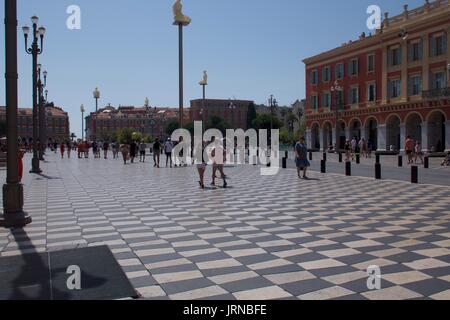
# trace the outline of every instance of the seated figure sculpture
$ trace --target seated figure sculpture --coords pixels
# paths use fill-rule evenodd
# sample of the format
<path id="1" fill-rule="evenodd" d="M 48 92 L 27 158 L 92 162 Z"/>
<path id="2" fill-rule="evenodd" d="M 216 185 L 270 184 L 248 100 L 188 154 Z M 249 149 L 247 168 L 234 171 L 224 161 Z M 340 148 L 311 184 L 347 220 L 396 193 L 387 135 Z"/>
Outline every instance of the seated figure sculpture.
<path id="1" fill-rule="evenodd" d="M 207 71 L 204 71 L 203 74 L 203 81 L 202 79 L 199 83 L 199 85 L 207 85 L 208 83 L 208 78 Z"/>
<path id="2" fill-rule="evenodd" d="M 185 26 L 189 25 L 191 23 L 191 19 L 187 16 L 183 15 L 182 11 L 182 7 L 181 0 L 176 0 L 176 1 L 173 6 L 174 22 L 174 24 L 181 24 Z"/>

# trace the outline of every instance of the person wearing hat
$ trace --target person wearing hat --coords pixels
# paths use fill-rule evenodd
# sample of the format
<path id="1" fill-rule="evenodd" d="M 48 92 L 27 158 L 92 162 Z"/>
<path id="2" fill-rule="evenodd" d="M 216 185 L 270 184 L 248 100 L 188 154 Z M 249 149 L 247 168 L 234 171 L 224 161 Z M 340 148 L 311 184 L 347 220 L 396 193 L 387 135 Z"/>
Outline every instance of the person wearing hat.
<path id="1" fill-rule="evenodd" d="M 168 138 L 164 145 L 164 150 L 166 157 L 166 167 L 168 166 L 169 160 L 170 162 L 170 168 L 172 168 L 173 162 L 172 163 L 172 158 L 173 144 L 171 140 L 171 138 Z"/>

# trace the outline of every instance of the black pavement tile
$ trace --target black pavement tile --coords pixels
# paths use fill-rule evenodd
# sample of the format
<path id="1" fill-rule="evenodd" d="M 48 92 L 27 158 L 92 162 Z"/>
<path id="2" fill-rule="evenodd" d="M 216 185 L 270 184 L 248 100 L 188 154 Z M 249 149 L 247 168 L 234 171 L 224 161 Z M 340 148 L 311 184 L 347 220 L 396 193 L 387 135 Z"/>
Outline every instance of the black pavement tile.
<path id="1" fill-rule="evenodd" d="M 262 277 L 255 277 L 253 278 L 245 279 L 237 281 L 221 284 L 220 286 L 227 291 L 231 293 L 250 290 L 259 288 L 268 287 L 274 286 L 274 284 L 268 280 Z"/>
<path id="2" fill-rule="evenodd" d="M 450 282 L 439 279 L 426 279 L 428 280 L 424 280 L 403 285 L 405 287 L 411 290 L 421 294 L 424 296 L 428 297 L 435 294 L 443 291 L 450 290 Z"/>
<path id="3" fill-rule="evenodd" d="M 204 288 L 212 286 L 215 286 L 215 283 L 205 278 L 197 278 L 199 279 L 186 280 L 175 282 L 168 283 L 164 284 L 160 284 L 161 288 L 167 293 L 165 294 L 172 295 L 178 293 Z"/>
<path id="4" fill-rule="evenodd" d="M 312 280 L 307 280 L 296 282 L 280 285 L 281 289 L 282 288 L 291 294 L 295 296 L 297 296 L 324 289 L 329 288 L 335 286 L 331 283 L 321 279 L 310 279 Z"/>
<path id="5" fill-rule="evenodd" d="M 357 271 L 359 270 L 355 268 L 350 266 L 341 266 L 337 267 L 333 267 L 320 269 L 314 270 L 309 270 L 310 273 L 317 277 L 322 278 L 335 275 L 353 272 Z"/>
<path id="6" fill-rule="evenodd" d="M 325 256 L 315 252 L 311 252 L 303 254 L 294 256 L 292 256 L 284 259 L 294 263 L 300 263 L 312 261 L 327 259 L 328 257 Z"/>
<path id="7" fill-rule="evenodd" d="M 277 274 L 284 273 L 288 273 L 301 271 L 305 270 L 296 264 L 290 264 L 288 265 L 275 267 L 264 269 L 254 271 L 263 276 L 266 275 Z"/>
<path id="8" fill-rule="evenodd" d="M 243 266 L 233 266 L 235 267 L 218 268 L 205 270 L 201 270 L 202 274 L 206 277 L 211 277 L 220 275 L 224 275 L 233 273 L 237 273 L 250 271 L 249 267 Z"/>

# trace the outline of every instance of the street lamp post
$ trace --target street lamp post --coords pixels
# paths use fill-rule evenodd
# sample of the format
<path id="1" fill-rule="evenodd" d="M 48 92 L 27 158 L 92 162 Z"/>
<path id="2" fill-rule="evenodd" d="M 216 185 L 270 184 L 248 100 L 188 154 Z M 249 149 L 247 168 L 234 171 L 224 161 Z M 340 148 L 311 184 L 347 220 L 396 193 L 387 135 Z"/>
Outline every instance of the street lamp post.
<path id="1" fill-rule="evenodd" d="M 208 84 L 208 78 L 207 71 L 204 71 L 203 74 L 203 78 L 199 83 L 200 86 L 202 86 L 202 108 L 200 113 L 202 117 L 202 126 L 203 130 L 205 130 L 204 125 L 204 115 L 206 111 L 205 112 L 206 93 L 206 87 Z"/>
<path id="2" fill-rule="evenodd" d="M 40 143 L 39 154 L 39 160 L 44 161 L 45 147 L 47 142 L 46 131 L 46 116 L 43 92 L 43 90 L 46 86 L 47 80 L 47 75 L 48 75 L 47 71 L 43 71 L 44 81 L 41 80 L 41 72 L 42 66 L 38 63 L 38 82 L 39 116 L 39 139 Z"/>
<path id="3" fill-rule="evenodd" d="M 82 130 L 82 141 L 84 141 L 84 116 L 85 108 L 83 104 L 82 104 L 80 108 L 81 114 Z"/>
<path id="4" fill-rule="evenodd" d="M 93 91 L 93 96 L 95 100 L 95 116 L 93 119 L 93 140 L 96 141 L 97 137 L 97 126 L 96 122 L 98 113 L 98 101 L 100 98 L 100 92 L 98 88 L 95 88 L 94 93 Z"/>
<path id="5" fill-rule="evenodd" d="M 331 92 L 335 92 L 336 101 L 335 104 L 335 141 L 336 139 L 335 148 L 335 153 L 339 153 L 338 149 L 340 149 L 340 140 L 338 143 L 338 139 L 340 139 L 340 137 L 338 137 L 339 131 L 338 125 L 339 117 L 339 110 L 340 108 L 341 98 L 338 92 L 342 92 L 342 87 L 340 86 L 338 81 L 337 80 L 333 83 L 335 84 L 330 88 Z"/>
<path id="6" fill-rule="evenodd" d="M 182 11 L 182 7 L 181 0 L 177 0 L 173 6 L 174 22 L 172 24 L 178 26 L 179 34 L 179 120 L 180 128 L 183 128 L 183 106 L 184 102 L 183 93 L 183 27 L 187 26 L 191 23 L 191 19 L 187 16 L 183 15 Z"/>
<path id="7" fill-rule="evenodd" d="M 27 25 L 22 28 L 24 34 L 25 42 L 25 50 L 28 54 L 32 55 L 32 65 L 33 85 L 32 83 L 33 93 L 33 149 L 32 168 L 30 173 L 41 173 L 42 171 L 39 167 L 39 161 L 37 143 L 38 138 L 39 134 L 38 127 L 38 103 L 37 90 L 38 92 L 37 81 L 38 74 L 37 65 L 38 55 L 42 54 L 43 50 L 43 41 L 46 30 L 44 27 L 37 27 L 39 20 L 39 18 L 35 16 L 31 17 L 32 25 L 32 34 L 33 40 L 32 44 L 30 48 L 28 48 L 28 37 L 30 32 L 30 28 Z M 38 40 L 40 37 L 40 45 L 39 47 Z"/>
<path id="8" fill-rule="evenodd" d="M 277 101 L 272 94 L 269 99 L 270 113 L 270 140 L 271 142 L 273 126 L 274 108 L 275 109 L 277 105 Z"/>
<path id="9" fill-rule="evenodd" d="M 23 195 L 23 187 L 19 180 L 19 174 L 18 157 L 19 153 L 18 144 L 18 95 L 17 38 L 17 0 L 5 0 L 5 84 L 6 106 L 7 142 L 7 167 L 6 182 L 3 186 L 3 214 L 0 214 L 0 226 L 5 227 L 22 227 L 32 222 L 31 217 L 23 211 L 24 196 Z"/>

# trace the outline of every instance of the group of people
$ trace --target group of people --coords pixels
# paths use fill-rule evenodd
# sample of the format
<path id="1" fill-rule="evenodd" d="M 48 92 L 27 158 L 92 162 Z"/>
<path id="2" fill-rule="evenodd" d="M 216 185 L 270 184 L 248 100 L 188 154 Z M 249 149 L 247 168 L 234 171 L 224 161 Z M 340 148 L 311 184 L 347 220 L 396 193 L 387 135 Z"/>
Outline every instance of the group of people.
<path id="1" fill-rule="evenodd" d="M 359 139 L 359 142 L 357 138 L 358 137 L 353 137 L 352 140 L 347 139 L 344 146 L 344 149 L 346 157 L 346 161 L 355 161 L 355 158 L 357 154 L 359 154 L 363 157 L 367 158 L 371 158 L 372 153 L 374 149 L 374 145 L 372 141 L 371 140 L 367 140 L 364 138 Z"/>
<path id="2" fill-rule="evenodd" d="M 411 136 L 407 136 L 405 143 L 405 152 L 408 158 L 408 164 L 418 163 L 416 162 L 419 158 L 422 164 L 424 163 L 423 157 L 424 153 L 423 153 L 420 141 L 414 141 Z"/>

